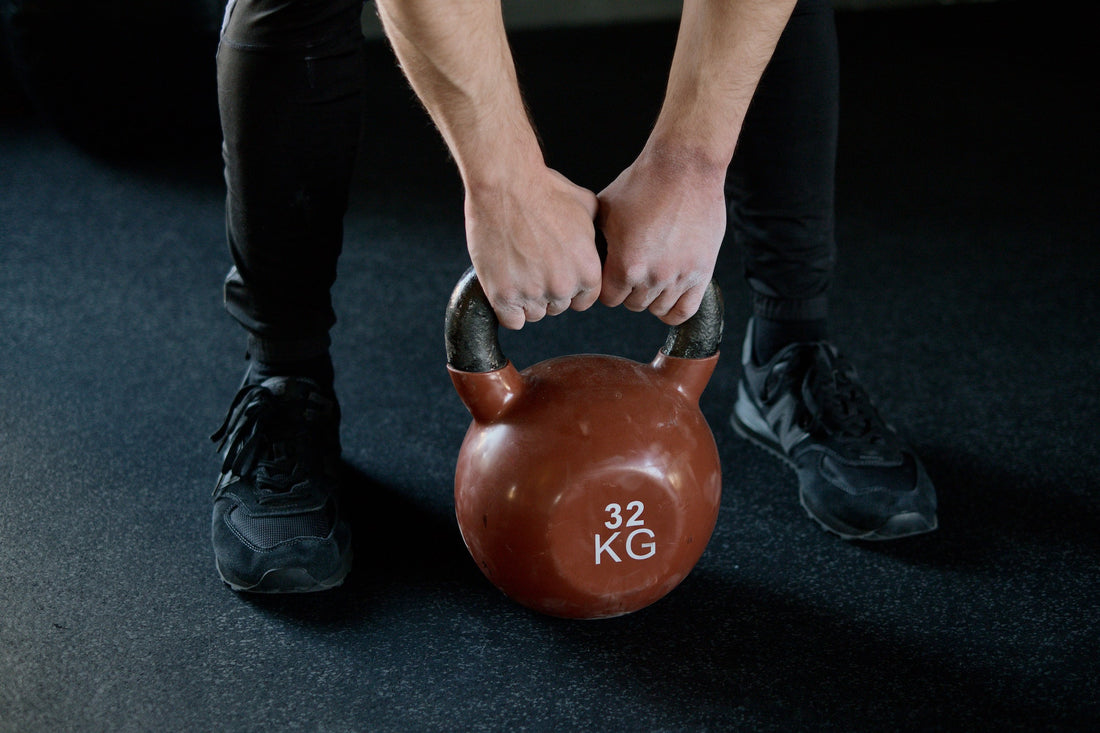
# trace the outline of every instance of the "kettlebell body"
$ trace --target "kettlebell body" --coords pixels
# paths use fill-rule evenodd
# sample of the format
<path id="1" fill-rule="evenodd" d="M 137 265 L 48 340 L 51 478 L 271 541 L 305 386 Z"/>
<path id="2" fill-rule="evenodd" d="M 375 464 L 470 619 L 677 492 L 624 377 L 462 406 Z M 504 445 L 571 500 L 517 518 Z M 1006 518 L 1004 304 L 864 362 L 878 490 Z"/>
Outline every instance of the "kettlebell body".
<path id="1" fill-rule="evenodd" d="M 685 578 L 702 555 L 716 523 L 721 491 L 720 461 L 713 436 L 697 404 L 718 360 L 718 353 L 686 359 L 661 351 L 650 365 L 604 354 L 564 356 L 545 361 L 519 372 L 499 354 L 478 366 L 496 368 L 474 371 L 455 366 L 448 324 L 449 371 L 457 391 L 473 416 L 457 460 L 455 483 L 456 516 L 467 548 L 487 578 L 514 600 L 543 613 L 566 618 L 604 618 L 640 610 L 667 594 Z M 494 317 L 490 319 L 493 337 L 480 339 L 496 349 Z M 487 300 L 476 309 L 484 319 Z"/>

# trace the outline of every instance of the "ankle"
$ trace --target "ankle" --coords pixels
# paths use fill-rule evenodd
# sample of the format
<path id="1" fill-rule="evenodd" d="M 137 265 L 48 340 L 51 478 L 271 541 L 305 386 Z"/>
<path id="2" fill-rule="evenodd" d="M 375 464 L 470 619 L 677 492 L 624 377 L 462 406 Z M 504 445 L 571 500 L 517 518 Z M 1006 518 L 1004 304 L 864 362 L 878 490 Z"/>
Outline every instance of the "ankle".
<path id="1" fill-rule="evenodd" d="M 246 378 L 247 383 L 256 384 L 273 377 L 295 377 L 308 379 L 316 383 L 319 387 L 328 392 L 332 392 L 334 383 L 334 369 L 331 358 L 327 352 L 310 358 L 297 360 L 266 361 L 253 358 L 250 362 Z"/>
<path id="2" fill-rule="evenodd" d="M 827 318 L 796 321 L 779 321 L 755 316 L 753 330 L 753 357 L 755 362 L 760 365 L 766 364 L 778 353 L 789 344 L 822 341 L 827 339 Z"/>

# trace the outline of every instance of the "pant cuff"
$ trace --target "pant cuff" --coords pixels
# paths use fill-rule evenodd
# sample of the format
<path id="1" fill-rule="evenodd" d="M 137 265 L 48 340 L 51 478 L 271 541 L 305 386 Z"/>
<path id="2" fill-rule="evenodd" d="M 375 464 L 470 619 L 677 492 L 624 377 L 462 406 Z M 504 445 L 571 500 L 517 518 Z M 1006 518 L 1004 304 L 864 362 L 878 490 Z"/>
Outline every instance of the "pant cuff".
<path id="1" fill-rule="evenodd" d="M 267 339 L 254 334 L 249 334 L 248 341 L 248 351 L 251 359 L 269 363 L 304 361 L 328 354 L 331 340 L 328 334 L 316 338 L 296 340 L 277 340 Z"/>
<path id="2" fill-rule="evenodd" d="M 803 300 L 785 299 L 777 298 L 754 292 L 753 299 L 753 311 L 756 316 L 774 321 L 802 321 L 819 320 L 827 318 L 828 312 L 828 299 L 825 295 Z"/>

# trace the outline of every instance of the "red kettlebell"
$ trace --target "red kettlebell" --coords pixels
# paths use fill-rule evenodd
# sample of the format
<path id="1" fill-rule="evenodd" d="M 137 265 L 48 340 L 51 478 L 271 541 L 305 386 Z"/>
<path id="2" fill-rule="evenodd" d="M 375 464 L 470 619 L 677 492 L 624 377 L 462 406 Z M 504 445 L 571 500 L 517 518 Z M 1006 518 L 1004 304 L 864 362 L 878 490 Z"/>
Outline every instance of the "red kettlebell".
<path id="1" fill-rule="evenodd" d="M 716 522 L 721 492 L 721 467 L 713 435 L 697 404 L 717 362 L 723 322 L 723 303 L 717 284 L 710 283 L 699 312 L 683 325 L 671 329 L 665 345 L 649 365 L 614 356 L 578 355 L 553 358 L 519 372 L 500 352 L 496 317 L 471 267 L 456 286 L 445 314 L 448 367 L 454 386 L 473 417 L 458 457 L 455 481 L 456 515 L 465 544 L 483 573 L 509 597 L 537 611 L 565 618 L 605 618 L 637 611 L 666 595 L 688 575 L 703 553 Z"/>

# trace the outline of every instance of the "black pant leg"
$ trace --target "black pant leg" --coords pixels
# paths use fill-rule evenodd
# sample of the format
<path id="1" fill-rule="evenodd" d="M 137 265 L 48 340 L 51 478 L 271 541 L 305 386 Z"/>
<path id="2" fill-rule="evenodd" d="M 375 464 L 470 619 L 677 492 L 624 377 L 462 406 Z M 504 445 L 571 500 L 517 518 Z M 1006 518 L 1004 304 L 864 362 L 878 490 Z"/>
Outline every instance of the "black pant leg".
<path id="1" fill-rule="evenodd" d="M 225 282 L 226 309 L 249 331 L 252 355 L 267 361 L 303 360 L 328 352 L 328 332 L 335 321 L 330 295 L 343 238 L 343 220 L 362 126 L 365 78 L 364 42 L 360 26 L 361 0 L 235 0 L 227 10 L 218 57 L 218 83 L 227 192 L 227 234 L 234 265 Z"/>
<path id="2" fill-rule="evenodd" d="M 749 109 L 726 181 L 730 229 L 734 240 L 743 247 L 745 275 L 752 291 L 754 314 L 774 320 L 810 320 L 826 317 L 827 295 L 835 263 L 834 187 L 838 118 L 839 66 L 833 8 L 828 0 L 800 0 L 766 70 Z"/>

